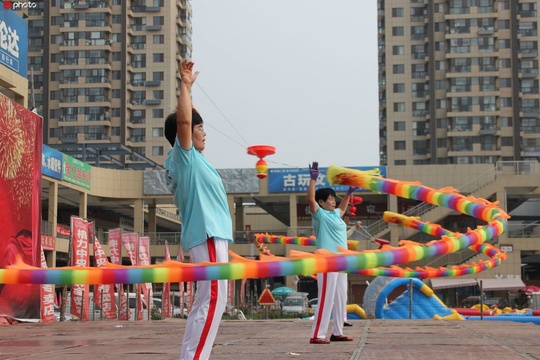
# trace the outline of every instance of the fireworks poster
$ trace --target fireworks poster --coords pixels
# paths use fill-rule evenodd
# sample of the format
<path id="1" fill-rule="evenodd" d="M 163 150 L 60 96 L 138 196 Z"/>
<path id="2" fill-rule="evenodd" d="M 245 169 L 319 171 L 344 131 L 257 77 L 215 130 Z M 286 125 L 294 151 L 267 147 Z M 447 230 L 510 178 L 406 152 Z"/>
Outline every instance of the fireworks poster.
<path id="1" fill-rule="evenodd" d="M 32 266 L 41 267 L 40 244 L 41 208 L 41 159 L 42 137 L 42 121 L 41 117 L 0 94 L 0 190 L 0 217 L 1 221 L 0 232 L 0 268 L 5 268 L 19 259 Z M 0 285 L 0 313 L 19 319 L 40 319 L 40 285 L 25 285 Z"/>

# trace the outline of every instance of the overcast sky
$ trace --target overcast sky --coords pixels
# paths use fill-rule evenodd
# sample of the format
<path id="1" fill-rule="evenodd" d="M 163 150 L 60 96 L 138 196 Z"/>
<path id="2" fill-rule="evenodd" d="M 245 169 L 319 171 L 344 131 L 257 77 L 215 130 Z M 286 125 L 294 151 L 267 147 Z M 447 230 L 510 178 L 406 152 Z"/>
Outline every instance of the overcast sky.
<path id="1" fill-rule="evenodd" d="M 276 147 L 276 154 L 266 158 L 270 168 L 299 167 L 304 168 L 313 161 L 318 161 L 323 168 L 331 164 L 346 166 L 373 166 L 379 164 L 378 150 L 377 25 L 376 0 L 342 0 L 191 0 L 193 11 L 193 58 L 196 70 L 201 72 L 193 89 L 194 104 L 203 115 L 207 137 L 205 155 L 216 168 L 252 168 L 258 159 L 247 154 L 247 147 L 256 144 L 268 144 Z"/>

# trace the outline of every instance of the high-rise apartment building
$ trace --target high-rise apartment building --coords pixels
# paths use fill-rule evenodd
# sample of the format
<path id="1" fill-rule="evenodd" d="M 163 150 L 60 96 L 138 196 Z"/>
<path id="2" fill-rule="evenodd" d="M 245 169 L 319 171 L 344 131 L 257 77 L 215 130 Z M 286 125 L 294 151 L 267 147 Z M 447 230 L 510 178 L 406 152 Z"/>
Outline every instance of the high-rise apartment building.
<path id="1" fill-rule="evenodd" d="M 540 112 L 538 46 L 538 0 L 378 0 L 379 92 L 380 153 L 382 165 L 455 164 L 493 163 L 497 161 L 540 160 Z"/>
<path id="2" fill-rule="evenodd" d="M 29 106 L 35 107 L 44 118 L 44 143 L 95 165 L 135 168 L 163 165 L 169 146 L 163 135 L 164 118 L 176 108 L 179 83 L 178 60 L 191 57 L 191 6 L 188 0 L 51 0 L 32 2 L 36 6 L 28 9 L 29 37 L 29 75 L 31 82 Z"/>

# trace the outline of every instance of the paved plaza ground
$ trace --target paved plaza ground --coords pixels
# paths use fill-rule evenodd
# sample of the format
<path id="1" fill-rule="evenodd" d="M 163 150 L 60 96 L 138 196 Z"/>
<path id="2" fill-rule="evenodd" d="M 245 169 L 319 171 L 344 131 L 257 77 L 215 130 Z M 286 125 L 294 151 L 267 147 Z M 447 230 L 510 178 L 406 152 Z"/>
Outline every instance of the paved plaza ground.
<path id="1" fill-rule="evenodd" d="M 497 360 L 508 359 L 540 359 L 540 326 L 528 323 L 489 321 L 397 320 L 353 320 L 354 327 L 345 327 L 345 334 L 355 339 L 351 342 L 336 342 L 326 345 L 308 343 L 312 321 L 302 320 L 223 320 L 211 356 L 211 360 L 306 359 L 314 360 L 361 359 L 365 360 L 408 359 L 412 360 L 433 359 L 483 359 Z M 24 323 L 0 327 L 0 360 L 14 359 L 37 360 L 63 359 L 92 360 L 104 359 L 157 360 L 179 359 L 180 345 L 186 321 L 178 318 L 159 321 L 122 322 L 111 321 L 39 323 L 33 324 Z"/>

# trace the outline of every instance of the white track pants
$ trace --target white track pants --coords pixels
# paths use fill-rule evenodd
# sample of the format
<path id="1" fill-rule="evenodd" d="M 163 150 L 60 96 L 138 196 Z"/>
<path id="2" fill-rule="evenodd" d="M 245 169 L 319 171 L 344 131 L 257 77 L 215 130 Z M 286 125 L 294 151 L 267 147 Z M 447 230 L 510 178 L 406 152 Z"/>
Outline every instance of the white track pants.
<path id="1" fill-rule="evenodd" d="M 192 309 L 188 317 L 185 329 L 180 360 L 202 360 L 209 359 L 215 338 L 217 334 L 220 322 L 227 303 L 227 288 L 228 284 L 227 280 L 213 280 L 209 281 L 198 281 L 196 292 Z M 209 238 L 206 243 L 196 246 L 189 251 L 190 258 L 193 263 L 210 262 L 228 262 L 228 242 L 225 240 L 216 240 Z"/>
<path id="2" fill-rule="evenodd" d="M 332 335 L 343 335 L 343 314 L 346 313 L 347 291 L 347 273 L 323 273 L 317 274 L 318 290 L 318 302 L 312 328 L 311 338 L 326 338 L 331 317 L 332 319 Z"/>

